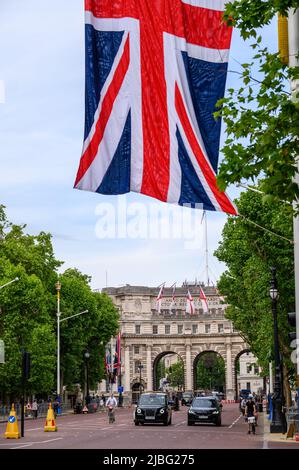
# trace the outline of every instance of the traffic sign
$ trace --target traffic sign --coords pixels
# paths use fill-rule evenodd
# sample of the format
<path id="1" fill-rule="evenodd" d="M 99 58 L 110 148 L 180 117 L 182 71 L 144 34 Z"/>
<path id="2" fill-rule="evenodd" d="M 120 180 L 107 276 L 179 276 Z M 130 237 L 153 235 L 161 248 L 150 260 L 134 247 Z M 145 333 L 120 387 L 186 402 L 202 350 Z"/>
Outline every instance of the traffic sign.
<path id="1" fill-rule="evenodd" d="M 0 365 L 1 363 L 4 364 L 5 362 L 5 352 L 4 341 L 2 340 L 0 340 Z"/>
<path id="2" fill-rule="evenodd" d="M 9 416 L 8 420 L 10 423 L 14 423 L 16 420 L 15 416 Z"/>
<path id="3" fill-rule="evenodd" d="M 123 393 L 124 387 L 123 386 L 119 386 L 118 389 L 118 393 Z"/>

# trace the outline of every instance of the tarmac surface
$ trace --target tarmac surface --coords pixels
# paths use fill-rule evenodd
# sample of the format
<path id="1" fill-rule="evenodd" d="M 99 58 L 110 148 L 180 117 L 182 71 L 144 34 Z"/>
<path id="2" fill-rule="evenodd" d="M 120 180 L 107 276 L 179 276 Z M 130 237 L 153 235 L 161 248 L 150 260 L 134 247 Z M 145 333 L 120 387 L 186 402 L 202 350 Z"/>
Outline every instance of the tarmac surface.
<path id="1" fill-rule="evenodd" d="M 240 414 L 238 404 L 226 404 L 223 408 L 221 428 L 208 424 L 187 426 L 187 407 L 181 407 L 179 412 L 173 412 L 171 426 L 148 424 L 136 427 L 133 421 L 133 408 L 117 408 L 116 413 L 116 421 L 113 425 L 108 423 L 107 413 L 103 412 L 85 415 L 77 415 L 71 414 L 57 418 L 57 432 L 44 432 L 44 418 L 25 421 L 25 437 L 20 439 L 7 439 L 3 437 L 6 427 L 5 423 L 0 423 L 0 449 L 275 449 L 299 449 L 299 442 L 288 440 L 282 435 L 270 435 L 268 427 L 268 421 L 265 413 L 260 413 L 256 435 L 248 435 L 248 429 L 244 419 Z"/>

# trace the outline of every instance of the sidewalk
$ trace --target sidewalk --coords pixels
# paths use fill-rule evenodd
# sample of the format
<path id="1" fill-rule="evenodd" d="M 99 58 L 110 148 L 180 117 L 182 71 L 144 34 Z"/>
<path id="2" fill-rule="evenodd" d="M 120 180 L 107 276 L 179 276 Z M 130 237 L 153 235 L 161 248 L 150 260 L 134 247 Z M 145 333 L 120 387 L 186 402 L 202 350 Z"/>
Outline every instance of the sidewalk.
<path id="1" fill-rule="evenodd" d="M 268 414 L 265 412 L 263 412 L 263 427 L 264 441 L 267 448 L 267 443 L 270 442 L 275 442 L 286 443 L 286 442 L 293 446 L 297 446 L 299 450 L 299 441 L 295 441 L 295 434 L 293 438 L 287 438 L 287 432 L 286 434 L 278 433 L 270 433 L 270 420 L 268 420 Z"/>
<path id="2" fill-rule="evenodd" d="M 44 413 L 39 414 L 37 418 L 29 417 L 30 416 L 25 417 L 26 422 L 28 420 L 33 422 L 37 420 L 38 419 L 45 419 L 47 415 L 47 412 L 42 412 Z M 75 415 L 73 408 L 70 408 L 57 415 L 58 420 L 60 416 Z M 9 415 L 5 416 L 7 417 L 0 416 L 0 423 L 6 423 L 8 419 Z M 99 409 L 94 413 L 87 413 L 90 414 L 94 414 L 106 412 L 106 408 L 104 407 Z M 131 408 L 127 406 L 125 406 L 118 408 L 119 409 Z M 18 420 L 19 422 L 21 418 L 19 414 L 17 416 Z"/>

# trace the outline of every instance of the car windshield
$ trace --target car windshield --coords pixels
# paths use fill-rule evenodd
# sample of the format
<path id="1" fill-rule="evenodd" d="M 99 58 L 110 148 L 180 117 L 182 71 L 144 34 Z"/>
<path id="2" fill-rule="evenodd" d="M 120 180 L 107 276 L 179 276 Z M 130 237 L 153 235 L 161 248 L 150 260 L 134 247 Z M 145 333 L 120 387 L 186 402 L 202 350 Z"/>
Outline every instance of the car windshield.
<path id="1" fill-rule="evenodd" d="M 204 408 L 212 408 L 217 406 L 216 401 L 215 399 L 199 398 L 197 398 L 193 401 L 192 405 L 193 407 Z"/>
<path id="2" fill-rule="evenodd" d="M 166 399 L 164 395 L 143 395 L 140 397 L 139 404 L 140 405 L 165 405 L 166 401 Z"/>
<path id="3" fill-rule="evenodd" d="M 188 397 L 186 398 L 192 397 L 192 393 L 183 393 L 183 397 Z"/>

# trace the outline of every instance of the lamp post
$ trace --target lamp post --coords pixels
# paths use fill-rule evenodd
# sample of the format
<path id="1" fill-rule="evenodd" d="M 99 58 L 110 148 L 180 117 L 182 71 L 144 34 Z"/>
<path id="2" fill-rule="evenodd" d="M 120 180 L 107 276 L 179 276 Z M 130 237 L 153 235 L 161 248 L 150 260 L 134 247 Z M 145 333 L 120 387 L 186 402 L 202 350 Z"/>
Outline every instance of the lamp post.
<path id="1" fill-rule="evenodd" d="M 140 383 L 139 388 L 140 392 L 140 396 L 141 394 L 142 387 L 141 378 L 142 370 L 144 366 L 141 364 L 141 361 L 138 366 L 139 371 L 140 375 L 140 379 L 139 377 Z"/>
<path id="2" fill-rule="evenodd" d="M 60 296 L 61 284 L 58 280 L 55 285 L 57 293 L 57 395 L 59 398 L 60 394 L 60 314 L 61 316 L 60 309 Z"/>
<path id="3" fill-rule="evenodd" d="M 277 315 L 277 307 L 278 293 L 276 273 L 276 267 L 271 267 L 272 277 L 270 283 L 270 296 L 272 300 L 273 328 L 274 326 L 274 355 L 275 365 L 274 388 L 274 392 L 272 400 L 273 406 L 273 410 L 272 421 L 270 427 L 270 433 L 284 433 L 286 429 L 286 423 L 284 414 L 282 410 L 283 402 L 282 380 L 281 367 L 281 362 L 279 350 L 278 330 Z"/>
<path id="4" fill-rule="evenodd" d="M 11 281 L 8 282 L 1 286 L 0 285 L 0 289 L 1 289 L 19 280 L 19 278 L 17 277 L 15 278 Z"/>
<path id="5" fill-rule="evenodd" d="M 87 350 L 84 355 L 85 356 L 86 372 L 86 386 L 87 390 L 86 397 L 86 405 L 90 404 L 89 403 L 89 367 L 88 369 L 89 363 L 90 354 Z"/>
<path id="6" fill-rule="evenodd" d="M 61 314 L 60 307 L 60 296 L 61 284 L 58 280 L 55 285 L 57 293 L 57 395 L 59 398 L 60 394 L 60 388 L 61 390 L 60 381 L 60 323 L 67 320 L 85 313 L 88 313 L 88 310 L 85 310 L 82 312 L 60 319 Z"/>

